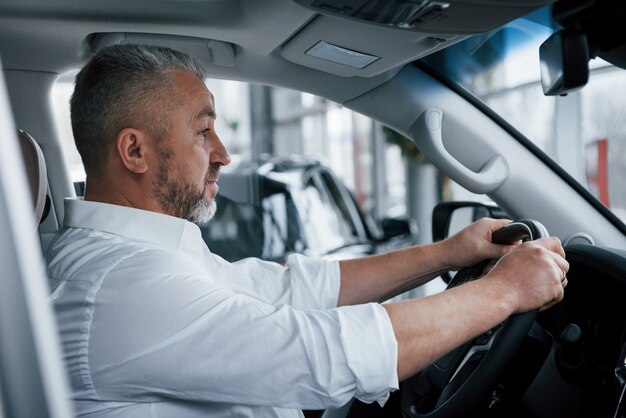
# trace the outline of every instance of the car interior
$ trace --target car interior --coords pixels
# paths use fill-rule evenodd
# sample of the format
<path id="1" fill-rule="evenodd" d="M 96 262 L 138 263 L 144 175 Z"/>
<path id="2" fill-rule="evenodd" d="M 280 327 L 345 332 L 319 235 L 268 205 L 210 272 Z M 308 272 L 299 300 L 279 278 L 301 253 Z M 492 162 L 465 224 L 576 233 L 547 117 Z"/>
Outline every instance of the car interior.
<path id="1" fill-rule="evenodd" d="M 626 224 L 556 161 L 450 74 L 462 68 L 455 61 L 459 47 L 475 41 L 482 45 L 500 28 L 523 17 L 543 13 L 551 23 L 549 38 L 541 48 L 541 68 L 529 68 L 542 81 L 545 94 L 559 97 L 589 87 L 590 59 L 598 57 L 621 73 L 626 67 L 626 5 L 620 0 L 388 0 L 177 0 L 139 1 L 3 0 L 0 4 L 0 127 L 3 137 L 0 158 L 0 265 L 3 271 L 0 298 L 0 417 L 73 417 L 52 310 L 45 299 L 48 293 L 42 254 L 64 221 L 63 199 L 76 196 L 49 94 L 60 76 L 85 64 L 96 51 L 108 45 L 131 43 L 163 45 L 188 53 L 203 62 L 212 78 L 283 87 L 319 96 L 373 119 L 411 139 L 430 162 L 462 188 L 489 198 L 493 206 L 444 201 L 433 214 L 433 239 L 441 239 L 451 233 L 454 216 L 469 208 L 471 221 L 485 215 L 521 220 L 524 240 L 542 236 L 536 222 L 563 242 L 571 268 L 564 301 L 551 309 L 505 322 L 503 326 L 470 342 L 402 384 L 384 408 L 354 402 L 338 410 L 307 412 L 307 416 L 344 417 L 370 416 L 447 417 L 626 417 L 624 394 L 626 386 Z M 461 271 L 449 282 L 451 287 L 474 274 Z M 450 66 L 448 75 L 439 69 L 437 62 Z M 612 117 L 622 120 L 624 115 L 614 111 Z M 621 161 L 625 154 L 608 154 Z M 520 106 L 514 114 L 531 111 Z"/>

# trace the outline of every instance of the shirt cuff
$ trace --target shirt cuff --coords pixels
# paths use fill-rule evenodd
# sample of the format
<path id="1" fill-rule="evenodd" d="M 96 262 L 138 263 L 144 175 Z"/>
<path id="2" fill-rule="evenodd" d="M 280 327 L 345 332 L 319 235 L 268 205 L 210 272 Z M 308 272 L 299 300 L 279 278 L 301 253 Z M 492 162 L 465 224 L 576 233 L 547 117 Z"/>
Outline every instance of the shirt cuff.
<path id="1" fill-rule="evenodd" d="M 397 343 L 390 320 L 386 311 L 380 304 L 371 303 L 363 305 L 350 306 L 337 309 L 339 321 L 341 326 L 340 336 L 348 366 L 356 378 L 356 390 L 355 397 L 368 404 L 377 401 L 382 407 L 389 397 L 389 393 L 399 388 L 397 372 Z"/>

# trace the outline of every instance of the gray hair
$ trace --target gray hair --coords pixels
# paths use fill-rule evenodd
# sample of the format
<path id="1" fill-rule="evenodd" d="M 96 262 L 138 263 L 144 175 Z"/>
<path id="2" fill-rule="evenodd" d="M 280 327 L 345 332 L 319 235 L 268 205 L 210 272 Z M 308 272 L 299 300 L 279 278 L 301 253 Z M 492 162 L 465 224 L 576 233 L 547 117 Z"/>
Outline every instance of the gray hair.
<path id="1" fill-rule="evenodd" d="M 169 135 L 168 109 L 175 105 L 176 96 L 172 80 L 174 71 L 179 70 L 192 73 L 202 80 L 206 78 L 205 68 L 200 63 L 188 55 L 168 48 L 155 46 L 126 44 L 112 46 L 101 49 L 76 76 L 75 89 L 70 101 L 72 129 L 77 148 L 80 154 L 88 176 L 101 174 L 106 156 L 110 151 L 117 135 L 123 128 L 134 128 L 144 130 L 158 140 Z"/>

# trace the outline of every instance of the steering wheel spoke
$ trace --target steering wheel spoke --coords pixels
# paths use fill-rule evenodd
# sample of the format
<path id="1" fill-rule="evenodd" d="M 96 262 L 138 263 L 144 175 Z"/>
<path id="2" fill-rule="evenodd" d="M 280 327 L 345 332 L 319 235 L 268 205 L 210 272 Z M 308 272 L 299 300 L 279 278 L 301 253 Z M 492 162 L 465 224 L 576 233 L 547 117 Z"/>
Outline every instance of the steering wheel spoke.
<path id="1" fill-rule="evenodd" d="M 457 367 L 450 379 L 449 383 L 451 383 L 468 363 L 477 359 L 482 359 L 485 353 L 489 351 L 497 335 L 497 331 L 490 330 L 489 332 L 478 337 L 474 341 L 474 343 Z"/>

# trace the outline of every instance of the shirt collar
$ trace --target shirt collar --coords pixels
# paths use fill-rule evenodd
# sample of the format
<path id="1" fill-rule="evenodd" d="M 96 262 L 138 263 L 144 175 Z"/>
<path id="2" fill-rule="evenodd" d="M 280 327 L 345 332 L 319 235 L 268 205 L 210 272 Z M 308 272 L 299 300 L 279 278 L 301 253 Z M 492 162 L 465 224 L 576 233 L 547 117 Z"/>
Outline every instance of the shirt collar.
<path id="1" fill-rule="evenodd" d="M 181 251 L 190 244 L 196 244 L 203 242 L 200 230 L 197 225 L 180 218 L 154 212 L 123 206 L 98 202 L 86 201 L 81 198 L 65 198 L 65 211 L 64 226 L 71 227 L 92 229 L 162 246 L 177 251 Z"/>

